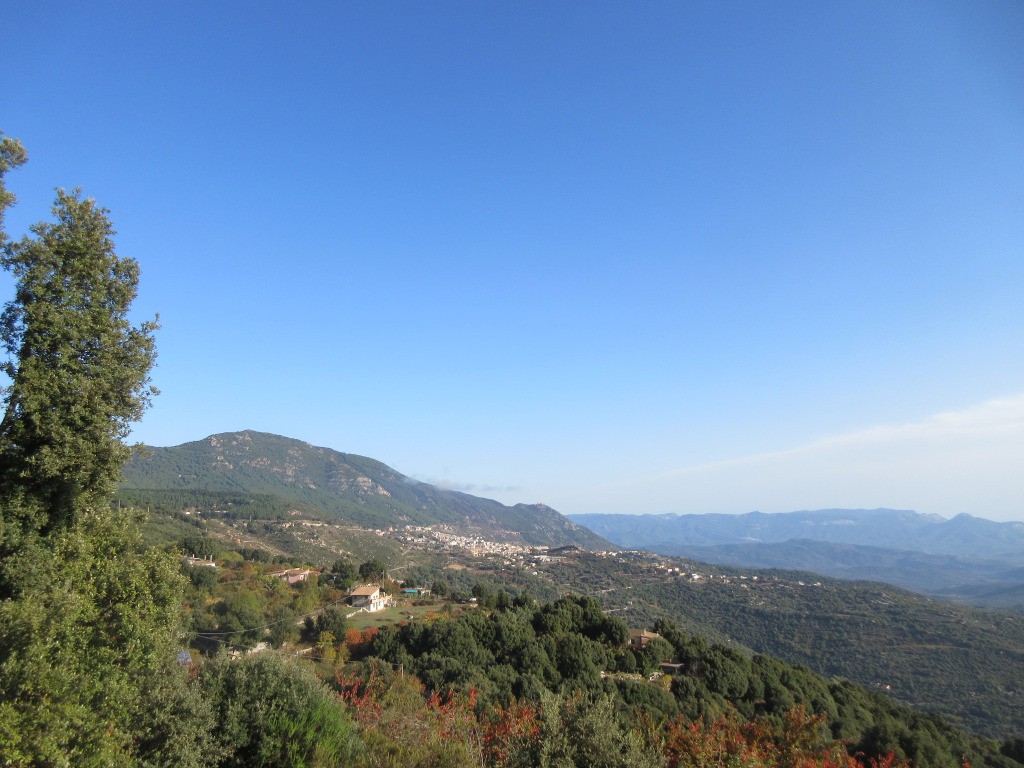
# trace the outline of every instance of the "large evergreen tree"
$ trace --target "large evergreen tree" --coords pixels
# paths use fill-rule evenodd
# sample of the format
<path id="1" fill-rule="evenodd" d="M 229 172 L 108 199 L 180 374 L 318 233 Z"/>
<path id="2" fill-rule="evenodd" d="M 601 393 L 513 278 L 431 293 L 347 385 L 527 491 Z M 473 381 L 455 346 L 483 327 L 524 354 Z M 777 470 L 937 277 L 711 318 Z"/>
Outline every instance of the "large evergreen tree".
<path id="1" fill-rule="evenodd" d="M 326 690 L 301 669 L 264 659 L 235 667 L 225 663 L 201 678 L 212 698 L 175 665 L 181 642 L 181 602 L 185 581 L 175 555 L 146 545 L 131 511 L 111 508 L 110 499 L 130 450 L 123 442 L 131 423 L 141 417 L 153 392 L 148 380 L 155 356 L 152 321 L 133 326 L 127 317 L 138 288 L 138 263 L 115 254 L 107 212 L 76 192 L 58 191 L 53 222 L 34 225 L 31 237 L 12 242 L 0 229 L 0 264 L 15 277 L 15 295 L 0 315 L 0 338 L 9 358 L 0 367 L 3 416 L 0 420 L 0 764 L 23 766 L 138 766 L 142 768 L 196 768 L 226 765 L 334 766 L 354 746 L 347 718 Z M 26 160 L 20 143 L 6 138 L 0 144 L 0 217 L 14 199 L 3 185 L 4 174 Z M 235 710 L 232 695 L 248 695 L 244 713 Z M 241 624 L 249 628 L 264 621 L 258 610 Z"/>
<path id="2" fill-rule="evenodd" d="M 131 423 L 140 419 L 152 392 L 148 377 L 155 358 L 154 321 L 132 326 L 127 315 L 137 292 L 139 269 L 136 261 L 115 254 L 107 212 L 76 192 L 58 191 L 53 211 L 57 222 L 35 224 L 32 237 L 4 243 L 0 264 L 15 276 L 15 295 L 0 315 L 0 338 L 9 358 L 0 367 L 7 379 L 2 391 L 3 417 L 0 423 L 0 481 L 5 549 L 36 533 L 46 534 L 70 523 L 80 511 L 109 499 L 131 450 L 123 443 Z"/>
<path id="3" fill-rule="evenodd" d="M 3 417 L 0 421 L 0 763 L 23 766 L 203 765 L 210 731 L 209 709 L 174 666 L 179 640 L 183 578 L 173 555 L 146 547 L 130 514 L 110 508 L 109 500 L 130 449 L 123 444 L 131 422 L 140 417 L 150 398 L 149 373 L 154 361 L 153 322 L 132 326 L 127 315 L 137 292 L 138 264 L 115 254 L 107 212 L 77 193 L 57 192 L 55 222 L 34 225 L 31 237 L 11 241 L 0 228 L 0 264 L 15 277 L 15 294 L 0 316 L 0 338 L 8 356 L 1 367 Z M 5 137 L 0 144 L 0 215 L 15 200 L 3 184 L 5 173 L 26 160 L 20 143 Z"/>

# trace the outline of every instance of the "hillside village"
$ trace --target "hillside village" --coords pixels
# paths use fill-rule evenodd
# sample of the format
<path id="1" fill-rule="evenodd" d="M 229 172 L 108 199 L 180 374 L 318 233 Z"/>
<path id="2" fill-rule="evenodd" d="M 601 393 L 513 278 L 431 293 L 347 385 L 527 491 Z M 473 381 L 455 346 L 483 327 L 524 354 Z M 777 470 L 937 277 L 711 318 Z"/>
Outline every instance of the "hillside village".
<path id="1" fill-rule="evenodd" d="M 396 579 L 430 588 L 437 577 L 469 604 L 472 585 L 480 580 L 495 590 L 527 593 L 544 602 L 573 594 L 594 596 L 606 612 L 623 620 L 632 629 L 650 628 L 662 616 L 670 616 L 688 631 L 744 653 L 752 651 L 781 656 L 791 663 L 821 666 L 827 674 L 845 677 L 920 707 L 948 711 L 948 682 L 922 687 L 923 669 L 907 662 L 917 656 L 921 637 L 935 638 L 929 646 L 937 664 L 955 655 L 965 672 L 955 678 L 967 701 L 986 699 L 986 714 L 971 721 L 985 727 L 997 710 L 1002 720 L 1012 723 L 1021 694 L 1002 672 L 1016 668 L 1008 649 L 1016 648 L 1017 619 L 1010 615 L 988 617 L 945 606 L 883 584 L 853 584 L 794 571 L 741 569 L 637 550 L 540 546 L 514 541 L 515 537 L 447 524 L 400 524 L 367 528 L 305 512 L 249 521 L 236 513 L 223 516 L 207 511 L 187 517 L 231 548 L 265 547 L 276 559 L 291 556 L 295 565 L 380 557 Z M 351 620 L 365 626 L 397 622 L 437 609 L 419 608 L 399 593 L 397 581 L 388 592 L 395 610 L 356 614 Z M 945 637 L 971 638 L 977 649 L 950 644 Z M 988 702 L 1002 702 L 995 711 Z M 459 600 L 440 603 L 458 606 Z"/>
<path id="2" fill-rule="evenodd" d="M 477 535 L 470 536 L 454 532 L 450 526 L 408 526 L 376 530 L 376 535 L 389 537 L 407 545 L 438 552 L 456 552 L 474 557 L 496 561 L 503 567 L 535 568 L 531 575 L 539 575 L 545 566 L 561 562 L 567 557 L 586 554 L 608 560 L 631 561 L 648 565 L 663 576 L 687 580 L 696 583 L 702 582 L 728 584 L 736 584 L 742 588 L 782 582 L 776 575 L 765 579 L 758 575 L 717 573 L 703 563 L 700 570 L 692 569 L 693 563 L 676 558 L 659 555 L 642 550 L 601 550 L 588 553 L 576 547 L 543 547 L 518 545 L 500 541 L 492 541 Z M 807 582 L 796 580 L 791 584 L 801 587 L 807 586 L 822 587 L 821 581 Z"/>
<path id="3" fill-rule="evenodd" d="M 740 588 L 749 589 L 772 584 L 789 584 L 796 587 L 823 587 L 822 581 L 787 580 L 775 575 L 769 577 L 739 573 L 735 569 L 714 567 L 704 563 L 698 564 L 682 558 L 659 555 L 643 550 L 608 550 L 586 551 L 574 546 L 559 546 L 551 547 L 512 543 L 506 540 L 491 540 L 477 532 L 468 533 L 452 525 L 405 525 L 367 530 L 374 536 L 399 543 L 404 547 L 435 554 L 450 554 L 477 559 L 505 568 L 522 568 L 531 575 L 541 576 L 544 569 L 569 557 L 587 555 L 606 560 L 642 564 L 653 570 L 651 574 L 698 583 L 734 584 Z M 284 521 L 260 523 L 269 530 L 288 531 L 297 539 L 338 554 L 345 553 L 336 543 L 353 529 L 350 524 L 334 524 L 320 520 L 298 517 Z M 224 521 L 233 530 L 240 533 L 245 530 L 245 521 Z M 245 537 L 237 534 L 232 538 L 239 544 L 245 542 Z M 208 519 L 224 512 L 214 512 Z M 197 518 L 201 513 L 191 511 Z"/>

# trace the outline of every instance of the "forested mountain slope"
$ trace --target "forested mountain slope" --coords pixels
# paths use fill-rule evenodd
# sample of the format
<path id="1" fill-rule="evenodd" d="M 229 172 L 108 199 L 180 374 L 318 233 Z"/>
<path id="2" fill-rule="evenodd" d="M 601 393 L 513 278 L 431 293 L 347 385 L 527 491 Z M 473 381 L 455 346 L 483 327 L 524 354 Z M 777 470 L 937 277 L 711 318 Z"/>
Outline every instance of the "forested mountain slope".
<path id="1" fill-rule="evenodd" d="M 603 710 L 601 728 L 578 727 L 571 734 L 581 747 L 603 743 L 606 756 L 627 748 L 632 761 L 600 762 L 611 765 L 655 765 L 650 756 L 662 750 L 670 765 L 763 765 L 761 759 L 741 746 L 755 744 L 757 728 L 776 730 L 772 738 L 785 752 L 822 744 L 822 735 L 839 740 L 849 753 L 879 759 L 890 754 L 924 768 L 970 764 L 1012 767 L 1018 763 L 1010 741 L 1001 754 L 996 744 L 966 736 L 938 718 L 914 710 L 841 679 L 828 680 L 803 667 L 709 643 L 662 619 L 651 625 L 661 635 L 643 650 L 629 647 L 626 622 L 602 610 L 593 598 L 569 596 L 540 607 L 518 596 L 495 610 L 467 612 L 458 617 L 385 628 L 357 652 L 390 662 L 383 668 L 368 662 L 363 678 L 346 683 L 347 692 L 386 701 L 386 689 L 397 684 L 392 667 L 415 673 L 434 692 L 452 689 L 472 696 L 485 711 L 518 700 L 523 716 L 536 716 L 535 701 L 548 710 L 565 707 L 547 692 L 571 693 L 569 714 Z M 835 765 L 820 753 L 803 763 L 793 752 L 779 762 L 783 765 Z M 682 731 L 690 733 L 703 759 L 685 749 L 679 755 L 674 750 Z M 737 744 L 729 748 L 714 734 L 737 723 Z M 676 659 L 667 678 L 649 677 L 663 657 Z M 641 744 L 629 750 L 621 731 L 625 726 Z M 534 743 L 552 737 L 541 728 L 532 734 Z M 594 765 L 593 759 L 577 759 L 569 765 Z M 538 761 L 518 764 L 540 765 L 557 764 Z"/>
<path id="2" fill-rule="evenodd" d="M 762 571 L 715 566 L 640 552 L 602 556 L 572 551 L 521 567 L 508 567 L 501 557 L 476 557 L 448 552 L 444 560 L 460 570 L 418 571 L 420 581 L 450 580 L 453 574 L 491 578 L 493 587 L 508 585 L 548 600 L 569 592 L 597 597 L 605 608 L 634 626 L 648 626 L 660 618 L 669 618 L 696 636 L 739 649 L 748 649 L 806 667 L 822 674 L 847 678 L 923 710 L 940 712 L 952 722 L 973 732 L 1002 737 L 1024 734 L 1024 617 L 1017 613 L 979 610 L 926 598 L 876 583 L 836 581 L 793 571 Z M 255 526 L 254 539 L 266 534 L 262 526 Z M 429 569 L 429 559 L 418 560 Z"/>
<path id="3" fill-rule="evenodd" d="M 794 664 L 802 664 L 825 676 L 840 676 L 880 690 L 920 709 L 942 713 L 954 723 L 978 733 L 999 736 L 1024 733 L 1024 616 L 1014 612 L 977 609 L 935 600 L 881 584 L 832 580 L 795 572 L 743 570 L 639 553 L 604 558 L 583 553 L 550 566 L 549 576 L 554 583 L 601 597 L 602 605 L 636 626 L 666 616 L 698 635 L 721 638 Z"/>
<path id="4" fill-rule="evenodd" d="M 977 560 L 881 547 L 796 539 L 777 543 L 724 544 L 712 546 L 652 545 L 649 550 L 663 554 L 680 556 L 703 562 L 754 568 L 772 568 L 808 571 L 834 578 L 879 581 L 925 594 L 956 599 L 974 604 L 996 607 L 1024 607 L 1024 570 L 1005 561 Z"/>
<path id="5" fill-rule="evenodd" d="M 556 546 L 568 544 L 601 549 L 611 547 L 608 542 L 542 504 L 506 506 L 496 501 L 438 488 L 407 477 L 374 459 L 315 446 L 294 439 L 252 431 L 215 435 L 199 441 L 168 448 L 150 448 L 127 464 L 123 490 L 170 491 L 194 490 L 260 494 L 322 512 L 329 518 L 377 528 L 408 524 L 449 524 L 470 531 L 486 531 L 491 539 L 504 537 L 530 544 Z"/>
<path id="6" fill-rule="evenodd" d="M 836 578 L 880 581 L 927 594 L 987 606 L 1017 608 L 1024 606 L 1024 522 L 995 522 L 963 514 L 949 520 L 905 510 L 838 510 L 834 509 L 776 514 L 751 513 L 742 515 L 575 515 L 571 518 L 619 545 L 708 562 L 746 567 L 803 570 Z"/>
<path id="7" fill-rule="evenodd" d="M 801 664 L 827 676 L 842 676 L 924 710 L 940 712 L 965 729 L 997 737 L 1024 733 L 1024 617 L 1019 613 L 979 610 L 926 598 L 876 583 L 836 581 L 801 572 L 739 569 L 638 552 L 604 556 L 573 552 L 524 567 L 509 568 L 500 558 L 461 556 L 449 552 L 444 557 L 468 574 L 492 574 L 495 579 L 549 600 L 568 591 L 594 596 L 632 626 L 648 625 L 665 616 L 699 637 Z M 247 547 L 267 536 L 267 550 L 288 552 L 297 542 L 277 537 L 264 525 L 248 526 Z M 418 558 L 410 552 L 395 563 L 414 559 L 426 565 L 430 558 Z M 370 536 L 371 540 L 386 543 L 389 538 Z"/>

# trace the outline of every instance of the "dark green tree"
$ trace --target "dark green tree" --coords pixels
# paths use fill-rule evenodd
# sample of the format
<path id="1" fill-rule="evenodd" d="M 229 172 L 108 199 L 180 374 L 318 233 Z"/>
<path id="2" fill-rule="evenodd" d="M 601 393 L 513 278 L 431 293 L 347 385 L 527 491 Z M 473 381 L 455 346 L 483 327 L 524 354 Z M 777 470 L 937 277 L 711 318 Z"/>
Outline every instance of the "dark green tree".
<path id="1" fill-rule="evenodd" d="M 600 648 L 583 636 L 573 633 L 567 633 L 556 637 L 554 661 L 561 675 L 573 688 L 580 687 L 595 689 L 599 686 L 601 667 Z"/>
<path id="2" fill-rule="evenodd" d="M 331 580 L 338 586 L 342 588 L 349 588 L 354 582 L 359 573 L 357 566 L 347 559 L 341 558 L 334 561 L 331 566 L 330 570 Z"/>
<path id="3" fill-rule="evenodd" d="M 208 593 L 212 591 L 219 581 L 217 570 L 205 566 L 199 567 L 188 565 L 183 565 L 183 571 L 187 577 L 192 586 L 197 592 Z"/>
<path id="4" fill-rule="evenodd" d="M 325 632 L 331 632 L 338 641 L 344 639 L 347 629 L 347 622 L 345 611 L 341 608 L 337 606 L 329 606 L 323 610 L 316 620 L 316 631 L 318 636 Z"/>
<path id="5" fill-rule="evenodd" d="M 180 539 L 177 544 L 177 548 L 185 555 L 203 558 L 220 559 L 223 554 L 223 547 L 213 539 L 203 533 L 195 532 L 190 532 Z"/>
<path id="6" fill-rule="evenodd" d="M 225 757 L 218 764 L 227 768 L 257 768 L 261 766 L 305 768 L 330 767 L 349 764 L 358 743 L 349 719 L 334 696 L 312 671 L 296 663 L 288 663 L 273 654 L 261 654 L 234 662 L 220 659 L 204 668 L 201 682 L 217 714 L 216 738 Z"/>
<path id="7" fill-rule="evenodd" d="M 264 636 L 266 622 L 264 618 L 262 601 L 256 593 L 248 589 L 242 589 L 226 598 L 216 608 L 221 617 L 217 632 L 223 637 L 225 649 L 238 648 L 248 649 L 254 647 Z"/>
<path id="8" fill-rule="evenodd" d="M 481 606 L 488 607 L 493 607 L 494 599 L 494 594 L 487 583 L 481 581 L 473 585 L 471 592 L 472 596 L 476 598 Z"/>
<path id="9" fill-rule="evenodd" d="M 643 650 L 639 652 L 637 661 L 644 674 L 648 675 L 658 670 L 662 661 L 672 658 L 673 650 L 672 646 L 662 638 L 658 637 L 649 642 Z"/>
<path id="10" fill-rule="evenodd" d="M 690 639 L 688 635 L 680 630 L 674 622 L 663 617 L 654 622 L 653 631 L 658 634 L 674 647 L 674 655 L 685 655 L 685 652 L 689 645 Z"/>
<path id="11" fill-rule="evenodd" d="M 76 193 L 57 192 L 55 223 L 34 225 L 31 236 L 15 242 L 0 231 L 0 264 L 14 276 L 15 294 L 0 316 L 0 338 L 7 356 L 0 366 L 0 580 L 0 755 L 10 765 L 153 766 L 198 766 L 206 763 L 212 717 L 174 662 L 180 647 L 181 598 L 185 582 L 176 557 L 143 544 L 138 519 L 110 507 L 109 500 L 130 449 L 122 443 L 131 422 L 140 417 L 152 395 L 148 376 L 154 360 L 153 323 L 132 326 L 126 317 L 137 290 L 138 264 L 115 255 L 107 213 Z M 0 142 L 0 217 L 14 199 L 2 184 L 5 173 L 26 159 L 20 144 L 6 138 Z"/>
<path id="12" fill-rule="evenodd" d="M 1024 738 L 1017 738 L 1010 740 L 1006 740 L 1002 745 L 1000 749 L 1000 753 L 1015 760 L 1020 763 L 1024 764 Z"/>
<path id="13" fill-rule="evenodd" d="M 281 605 L 274 609 L 269 616 L 269 641 L 275 649 L 287 642 L 293 642 L 299 638 L 299 627 L 297 623 L 297 614 L 288 606 Z"/>
<path id="14" fill-rule="evenodd" d="M 109 501 L 131 449 L 123 443 L 132 422 L 140 419 L 153 393 L 148 378 L 155 358 L 154 321 L 132 326 L 127 315 L 137 292 L 139 266 L 133 259 L 119 257 L 114 251 L 112 227 L 105 210 L 77 192 L 58 191 L 53 213 L 57 221 L 32 226 L 33 237 L 4 243 L 0 264 L 15 278 L 15 294 L 0 316 L 0 340 L 8 357 L 0 366 L 8 382 L 2 389 L 3 418 L 0 422 L 0 485 L 2 497 L 4 550 L 33 534 L 46 534 L 69 524 L 82 509 Z"/>
<path id="15" fill-rule="evenodd" d="M 0 173 L 0 249 L 6 244 L 6 234 L 4 228 L 4 215 L 7 208 L 14 204 L 16 200 L 15 196 L 6 189 L 4 178 L 7 172 L 24 164 L 28 158 L 24 148 L 17 139 L 6 137 L 0 131 Z"/>
<path id="16" fill-rule="evenodd" d="M 360 578 L 366 581 L 383 581 L 387 575 L 386 565 L 380 560 L 375 558 L 360 564 L 358 571 Z"/>
<path id="17" fill-rule="evenodd" d="M 494 607 L 501 611 L 508 611 L 512 606 L 512 600 L 509 594 L 506 590 L 502 589 L 497 592 L 494 599 Z"/>

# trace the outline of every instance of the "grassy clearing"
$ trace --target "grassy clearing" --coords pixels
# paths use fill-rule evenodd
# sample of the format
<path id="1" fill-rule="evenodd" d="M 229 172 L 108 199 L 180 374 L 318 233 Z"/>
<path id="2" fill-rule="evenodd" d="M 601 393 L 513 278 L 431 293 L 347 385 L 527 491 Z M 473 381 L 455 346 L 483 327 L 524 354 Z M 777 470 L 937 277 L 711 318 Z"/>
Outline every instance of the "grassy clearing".
<path id="1" fill-rule="evenodd" d="M 445 615 L 449 610 L 451 615 L 457 615 L 468 606 L 453 604 L 439 601 L 429 605 L 414 605 L 410 602 L 396 605 L 375 613 L 358 613 L 347 620 L 347 626 L 361 631 L 373 626 L 380 627 L 397 624 L 403 621 L 409 621 L 411 616 L 413 621 L 420 619 L 429 614 Z"/>

